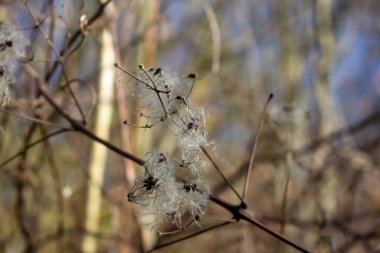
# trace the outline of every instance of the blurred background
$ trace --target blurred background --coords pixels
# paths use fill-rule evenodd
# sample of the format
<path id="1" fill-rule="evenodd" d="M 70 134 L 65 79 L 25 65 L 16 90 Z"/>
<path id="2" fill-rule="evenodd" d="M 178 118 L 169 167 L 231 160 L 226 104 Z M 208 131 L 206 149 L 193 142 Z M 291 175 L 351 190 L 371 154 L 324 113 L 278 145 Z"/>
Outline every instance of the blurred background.
<path id="1" fill-rule="evenodd" d="M 114 0 L 104 5 L 105 1 L 43 0 L 17 1 L 2 0 L 0 4 L 0 19 L 12 22 L 29 40 L 33 58 L 32 62 L 18 61 L 9 66 L 17 81 L 12 87 L 13 100 L 0 110 L 0 252 L 142 252 L 155 246 L 193 233 L 231 218 L 230 214 L 212 203 L 200 224 L 173 235 L 157 237 L 145 224 L 150 222 L 149 215 L 143 216 L 128 202 L 126 196 L 138 171 L 138 167 L 77 132 L 61 133 L 28 149 L 11 162 L 3 163 L 36 140 L 69 124 L 36 93 L 35 84 L 23 66 L 28 65 L 34 68 L 47 85 L 49 92 L 65 111 L 75 118 L 86 120 L 89 130 L 143 159 L 145 152 L 153 150 L 175 153 L 178 148 L 172 133 L 162 126 L 147 130 L 123 125 L 124 120 L 142 123 L 135 110 L 136 101 L 128 93 L 128 77 L 113 67 L 114 61 L 131 73 L 136 73 L 138 63 L 150 67 L 160 67 L 170 72 L 184 74 L 197 73 L 197 81 L 189 98 L 208 112 L 206 125 L 214 157 L 238 190 L 242 191 L 244 177 L 264 105 L 270 93 L 274 94 L 265 117 L 247 198 L 250 213 L 272 229 L 288 237 L 314 252 L 380 252 L 380 2 L 376 0 L 240 0 L 236 1 L 218 0 Z M 158 250 L 162 252 L 298 252 L 253 226 L 240 221 Z M 204 178 L 210 184 L 210 192 L 238 204 L 238 200 L 210 166 Z M 173 229 L 169 224 L 159 228 L 168 232 Z"/>

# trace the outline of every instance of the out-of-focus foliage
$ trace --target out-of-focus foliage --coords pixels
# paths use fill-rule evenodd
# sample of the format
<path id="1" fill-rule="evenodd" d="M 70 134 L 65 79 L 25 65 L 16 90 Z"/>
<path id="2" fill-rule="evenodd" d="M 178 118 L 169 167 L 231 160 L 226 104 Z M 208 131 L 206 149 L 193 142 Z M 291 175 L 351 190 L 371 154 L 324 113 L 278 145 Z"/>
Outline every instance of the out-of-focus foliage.
<path id="1" fill-rule="evenodd" d="M 64 110 L 79 120 L 84 114 L 89 129 L 93 127 L 97 96 L 97 87 L 100 57 L 100 31 L 108 28 L 112 32 L 119 65 L 134 73 L 140 63 L 148 67 L 161 67 L 174 73 L 197 73 L 197 80 L 190 97 L 193 102 L 207 111 L 208 140 L 213 140 L 213 153 L 225 174 L 240 192 L 262 109 L 269 94 L 274 94 L 262 131 L 247 198 L 250 212 L 264 223 L 314 252 L 374 252 L 380 249 L 380 178 L 379 169 L 380 147 L 380 25 L 380 3 L 376 0 L 237 0 L 160 1 L 112 0 L 98 19 L 90 25 L 85 24 L 100 9 L 97 1 L 30 0 L 29 8 L 21 1 L 0 1 L 0 19 L 11 23 L 30 40 L 33 60 L 20 59 L 7 67 L 16 81 L 10 88 L 14 98 L 0 110 L 0 164 L 34 141 L 57 129 L 56 125 L 68 126 L 67 122 L 61 117 L 36 94 L 35 83 L 25 71 L 25 64 L 32 66 L 47 83 L 49 92 Z M 140 210 L 133 209 L 125 196 L 132 187 L 130 173 L 136 169 L 114 153 L 109 152 L 102 190 L 100 230 L 93 233 L 83 228 L 85 195 L 88 181 L 89 148 L 92 142 L 74 131 L 56 136 L 31 148 L 17 159 L 0 168 L 0 252 L 79 252 L 83 234 L 89 234 L 98 239 L 98 252 L 139 252 L 145 248 L 203 229 L 195 226 L 170 236 L 152 237 L 140 232 L 141 224 L 150 220 L 138 220 Z M 160 250 L 164 252 L 237 252 L 296 252 L 254 226 L 242 222 L 212 231 Z M 141 129 L 123 125 L 124 119 L 139 121 L 135 100 L 114 86 L 119 98 L 113 102 L 116 107 L 110 141 L 141 157 L 150 150 L 164 150 L 169 155 L 178 153 L 171 131 L 160 128 Z M 206 176 L 211 192 L 238 203 L 238 199 L 211 168 Z M 201 222 L 203 227 L 231 218 L 218 206 L 211 204 Z M 82 31 L 80 37 L 62 59 L 57 55 L 68 43 L 78 29 Z M 83 111 L 79 111 L 67 87 L 72 89 Z M 49 77 L 49 72 L 59 60 L 57 70 Z M 50 121 L 55 125 L 38 124 L 42 121 Z M 170 232 L 171 227 L 159 228 Z"/>

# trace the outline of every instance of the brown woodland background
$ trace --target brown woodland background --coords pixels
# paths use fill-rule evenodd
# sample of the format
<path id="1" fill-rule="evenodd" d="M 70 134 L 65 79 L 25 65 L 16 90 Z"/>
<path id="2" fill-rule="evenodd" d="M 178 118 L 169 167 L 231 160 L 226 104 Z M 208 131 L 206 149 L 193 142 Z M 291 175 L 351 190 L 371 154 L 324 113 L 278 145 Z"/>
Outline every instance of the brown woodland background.
<path id="1" fill-rule="evenodd" d="M 31 69 L 43 80 L 51 97 L 73 118 L 86 121 L 86 127 L 100 137 L 140 158 L 148 151 L 157 150 L 174 153 L 177 147 L 170 131 L 162 127 L 143 129 L 124 126 L 123 121 L 127 119 L 139 120 L 134 110 L 134 102 L 126 93 L 123 74 L 112 66 L 115 62 L 132 73 L 142 64 L 184 74 L 197 73 L 197 81 L 190 98 L 208 112 L 206 125 L 214 156 L 225 174 L 239 191 L 243 189 L 244 175 L 265 103 L 270 93 L 274 95 L 265 117 L 252 173 L 247 201 L 249 213 L 272 229 L 314 252 L 376 252 L 380 251 L 380 39 L 380 3 L 375 0 L 356 1 L 352 0 L 202 0 L 190 1 L 168 0 L 130 0 L 96 1 L 50 0 L 4 1 L 0 2 L 0 19 L 12 22 L 30 41 L 33 61 L 18 61 L 10 67 L 17 80 L 12 87 L 13 100 L 0 112 L 0 252 L 142 252 L 232 218 L 231 214 L 211 202 L 200 227 L 194 226 L 173 235 L 159 237 L 142 224 L 149 223 L 149 216 L 140 216 L 125 198 L 140 167 L 76 131 L 63 131 L 29 148 L 31 143 L 70 124 L 39 95 Z M 157 250 L 157 252 L 298 252 L 256 227 L 243 221 L 225 226 Z M 210 186 L 210 192 L 234 203 L 239 201 L 212 168 L 205 177 Z M 8 160 L 20 152 L 16 159 Z M 171 230 L 170 224 L 163 229 Z"/>

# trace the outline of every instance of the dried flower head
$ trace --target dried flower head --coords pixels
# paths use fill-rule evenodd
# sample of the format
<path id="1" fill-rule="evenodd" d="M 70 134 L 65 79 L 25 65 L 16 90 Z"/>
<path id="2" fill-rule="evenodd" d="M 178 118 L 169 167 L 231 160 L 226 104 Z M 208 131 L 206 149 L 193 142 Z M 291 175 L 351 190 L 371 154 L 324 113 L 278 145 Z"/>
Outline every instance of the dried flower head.
<path id="1" fill-rule="evenodd" d="M 7 63 L 12 60 L 16 58 L 26 58 L 27 55 L 26 50 L 29 45 L 29 40 L 25 38 L 21 32 L 16 30 L 16 29 L 10 22 L 0 21 L 0 63 L 3 64 Z"/>
<path id="2" fill-rule="evenodd" d="M 183 225 L 183 219 L 191 218 L 190 224 L 194 222 L 199 225 L 198 221 L 205 215 L 208 199 L 207 185 L 203 184 L 201 179 L 205 166 L 202 155 L 202 147 L 208 144 L 207 133 L 205 126 L 206 113 L 203 108 L 197 107 L 187 98 L 193 87 L 196 75 L 192 74 L 185 77 L 170 74 L 160 68 L 152 68 L 147 70 L 140 64 L 138 75 L 133 75 L 123 70 L 119 66 L 114 65 L 130 77 L 134 78 L 136 82 L 127 85 L 132 95 L 138 98 L 138 107 L 139 115 L 151 121 L 142 128 L 151 128 L 158 122 L 162 122 L 176 136 L 179 148 L 179 158 L 170 159 L 167 155 L 161 152 L 150 152 L 146 154 L 146 160 L 142 174 L 138 176 L 128 196 L 129 201 L 142 207 L 145 213 L 153 214 L 155 218 L 154 226 L 168 219 L 177 226 L 180 230 L 185 228 L 189 225 Z M 184 182 L 177 179 L 179 175 L 188 179 L 191 178 L 190 182 Z M 126 121 L 127 125 L 138 126 L 130 123 Z"/>
<path id="3" fill-rule="evenodd" d="M 205 112 L 203 108 L 193 108 L 189 105 L 181 110 L 177 117 L 172 118 L 170 127 L 177 136 L 178 136 L 180 145 L 186 150 L 198 150 L 202 146 L 207 144 L 207 131 L 205 127 L 205 120 L 206 116 Z"/>
<path id="4" fill-rule="evenodd" d="M 143 173 L 136 178 L 134 185 L 128 195 L 128 202 L 142 206 L 144 213 L 154 214 L 156 218 L 154 225 L 158 224 L 169 219 L 180 228 L 182 228 L 182 218 L 187 215 L 190 215 L 196 223 L 204 214 L 208 199 L 208 194 L 205 187 L 201 190 L 198 181 L 191 183 L 185 183 L 177 181 L 175 175 L 176 170 L 174 165 L 165 154 L 158 152 L 149 152 L 146 156 L 146 163 L 143 167 Z"/>
<path id="5" fill-rule="evenodd" d="M 192 218 L 194 222 L 195 222 L 200 226 L 198 222 L 205 214 L 208 202 L 208 197 L 209 195 L 206 186 L 201 184 L 199 180 L 189 183 L 183 183 L 183 189 L 180 196 L 181 200 L 181 206 L 182 212 L 189 214 Z"/>
<path id="6" fill-rule="evenodd" d="M 169 203 L 172 198 L 168 192 L 173 186 L 175 181 L 174 174 L 174 168 L 172 164 L 168 160 L 165 154 L 158 152 L 150 152 L 146 154 L 146 162 L 143 168 L 143 173 L 136 178 L 134 186 L 128 194 L 128 199 L 130 202 L 146 206 L 150 204 L 153 199 L 153 203 L 158 199 L 165 198 Z"/>
<path id="7" fill-rule="evenodd" d="M 11 98 L 10 89 L 10 85 L 12 85 L 15 81 L 14 82 L 14 78 L 12 75 L 5 66 L 1 65 L 0 66 L 0 106 L 3 106 L 7 104 Z"/>
<path id="8" fill-rule="evenodd" d="M 201 150 L 197 149 L 199 150 L 181 150 L 180 155 L 181 159 L 177 161 L 177 163 L 180 168 L 184 168 L 188 171 L 187 172 L 190 177 L 201 177 L 206 168 L 206 163 L 204 160 L 203 153 L 202 155 Z"/>
<path id="9" fill-rule="evenodd" d="M 175 168 L 172 163 L 168 159 L 166 155 L 160 152 L 149 152 L 146 156 L 146 163 L 143 167 L 143 173 L 136 178 L 134 185 L 128 195 L 128 200 L 129 202 L 143 206 L 145 212 L 151 213 L 157 216 L 158 223 L 162 222 L 162 217 L 165 217 L 169 213 L 175 212 L 177 208 L 176 197 L 178 185 L 175 178 Z"/>
<path id="10" fill-rule="evenodd" d="M 191 75 L 184 77 L 178 75 L 174 75 L 160 68 L 151 68 L 146 70 L 143 65 L 139 65 L 139 71 L 134 75 L 121 69 L 118 65 L 115 66 L 123 71 L 118 83 L 119 94 L 123 92 L 124 89 L 128 89 L 127 96 L 132 96 L 137 98 L 137 110 L 139 115 L 149 120 L 150 121 L 149 125 L 159 122 L 167 121 L 171 117 L 175 116 L 176 114 L 180 113 L 181 109 L 186 103 L 187 98 L 191 90 L 194 83 L 195 75 Z M 125 80 L 125 76 L 129 76 L 128 80 Z"/>

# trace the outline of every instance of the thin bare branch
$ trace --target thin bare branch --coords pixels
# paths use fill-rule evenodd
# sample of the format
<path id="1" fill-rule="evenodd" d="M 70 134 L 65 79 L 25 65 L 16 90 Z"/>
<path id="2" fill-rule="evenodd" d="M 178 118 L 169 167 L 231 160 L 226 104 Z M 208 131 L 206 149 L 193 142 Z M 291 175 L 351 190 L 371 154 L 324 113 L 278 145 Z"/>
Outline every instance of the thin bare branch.
<path id="1" fill-rule="evenodd" d="M 147 75 L 149 79 L 152 83 L 154 87 L 156 94 L 157 95 L 160 102 L 163 110 L 164 110 L 165 118 L 167 118 L 167 113 L 166 108 L 163 103 L 162 99 L 159 92 L 158 93 L 158 89 L 155 83 L 149 74 L 148 74 L 143 65 L 139 65 L 139 68 Z"/>
<path id="2" fill-rule="evenodd" d="M 53 49 L 53 50 L 57 57 L 59 61 L 58 61 L 62 67 L 63 74 L 66 80 L 67 83 L 69 79 L 65 69 L 63 55 L 60 54 L 59 50 L 55 47 L 54 43 L 40 26 L 38 25 L 39 23 L 28 1 L 25 0 L 24 3 L 26 7 L 36 26 L 47 42 L 51 49 Z M 83 111 L 78 100 L 70 86 L 68 86 L 69 93 L 71 97 L 72 97 L 77 108 L 82 118 L 83 122 L 85 122 L 85 116 Z M 47 73 L 49 73 L 48 70 Z"/>
<path id="3" fill-rule="evenodd" d="M 282 235 L 274 231 L 254 218 L 252 217 L 238 206 L 233 205 L 222 199 L 216 196 L 212 195 L 209 196 L 210 200 L 229 211 L 237 221 L 242 220 L 244 220 L 259 228 L 265 232 L 294 248 L 302 252 L 308 253 L 312 251 L 310 251 L 301 246 L 295 242 L 294 242 Z"/>
<path id="4" fill-rule="evenodd" d="M 266 112 L 267 107 L 269 103 L 273 97 L 273 94 L 271 93 L 268 98 L 266 102 L 264 107 L 263 112 L 260 119 L 258 129 L 257 129 L 255 138 L 251 154 L 250 161 L 248 166 L 247 171 L 245 178 L 244 188 L 242 196 L 244 200 L 248 191 L 249 183 L 249 179 L 250 179 L 254 161 L 257 147 L 258 145 L 259 138 L 263 123 Z"/>

